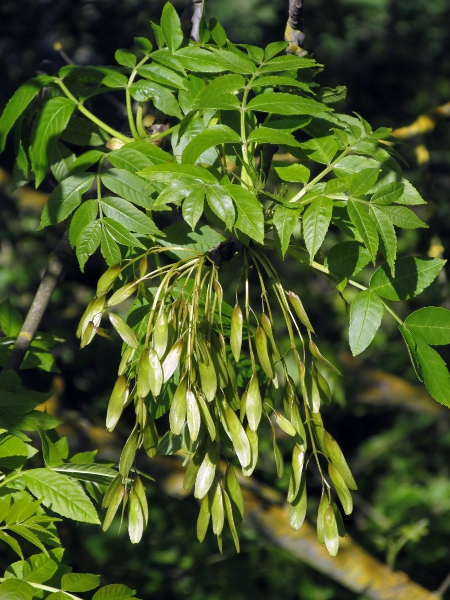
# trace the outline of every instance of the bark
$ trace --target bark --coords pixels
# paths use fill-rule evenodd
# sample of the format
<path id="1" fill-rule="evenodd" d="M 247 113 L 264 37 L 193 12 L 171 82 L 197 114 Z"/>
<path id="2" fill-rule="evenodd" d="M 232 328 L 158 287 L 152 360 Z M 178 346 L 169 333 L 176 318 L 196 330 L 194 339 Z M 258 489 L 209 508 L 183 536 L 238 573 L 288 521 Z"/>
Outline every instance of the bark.
<path id="1" fill-rule="evenodd" d="M 21 330 L 19 333 L 10 356 L 4 367 L 4 370 L 18 370 L 28 350 L 42 318 L 46 310 L 52 294 L 69 259 L 73 256 L 73 252 L 70 246 L 68 236 L 68 232 L 66 231 L 56 246 L 54 251 L 49 258 L 48 264 L 25 320 Z"/>
<path id="2" fill-rule="evenodd" d="M 289 0 L 289 14 L 285 32 L 285 39 L 289 44 L 287 48 L 287 53 L 302 56 L 308 53 L 302 48 L 304 42 L 305 36 L 302 30 L 303 28 L 303 0 Z"/>
<path id="3" fill-rule="evenodd" d="M 203 13 L 204 1 L 202 0 L 192 0 L 193 6 L 193 13 L 191 21 L 192 22 L 191 37 L 194 40 L 198 42 L 200 38 L 199 39 L 200 29 L 200 24 Z"/>

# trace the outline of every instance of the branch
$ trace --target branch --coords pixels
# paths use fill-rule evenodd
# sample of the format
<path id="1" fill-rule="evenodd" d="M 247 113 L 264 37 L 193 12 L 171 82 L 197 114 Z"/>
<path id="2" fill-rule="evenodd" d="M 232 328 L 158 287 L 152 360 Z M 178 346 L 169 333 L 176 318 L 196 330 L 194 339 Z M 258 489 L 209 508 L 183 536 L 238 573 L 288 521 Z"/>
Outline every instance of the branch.
<path id="1" fill-rule="evenodd" d="M 419 116 L 414 122 L 407 126 L 398 128 L 392 132 L 392 136 L 401 139 L 407 139 L 433 131 L 438 121 L 442 121 L 450 118 L 450 102 L 447 102 L 428 111 Z"/>
<path id="2" fill-rule="evenodd" d="M 289 15 L 285 31 L 285 39 L 289 44 L 286 50 L 288 54 L 293 54 L 299 56 L 303 56 L 307 54 L 307 52 L 301 48 L 304 42 L 305 36 L 302 30 L 303 28 L 303 0 L 289 0 Z"/>
<path id="3" fill-rule="evenodd" d="M 66 231 L 56 246 L 54 251 L 49 258 L 48 264 L 25 320 L 21 330 L 18 335 L 12 351 L 5 365 L 3 370 L 18 370 L 28 350 L 55 288 L 62 273 L 64 267 L 73 254 L 68 238 L 68 232 Z"/>
<path id="4" fill-rule="evenodd" d="M 200 24 L 203 13 L 204 7 L 204 0 L 192 0 L 193 6 L 193 13 L 191 21 L 192 25 L 191 33 L 190 37 L 197 42 L 201 41 L 200 40 Z"/>
<path id="5" fill-rule="evenodd" d="M 371 600 L 439 600 L 442 596 L 427 590 L 409 579 L 407 575 L 400 571 L 395 572 L 367 552 L 348 535 L 340 541 L 340 547 L 337 557 L 331 558 L 326 549 L 317 542 L 316 528 L 305 521 L 299 531 L 294 531 L 289 524 L 289 505 L 284 501 L 280 492 L 262 484 L 251 477 L 242 477 L 238 475 L 244 497 L 245 507 L 244 526 L 257 531 L 268 542 L 283 549 L 306 564 L 349 589 Z M 168 457 L 158 456 L 149 463 L 153 474 L 165 493 L 182 499 L 189 494 L 183 487 L 184 469 L 181 462 Z"/>

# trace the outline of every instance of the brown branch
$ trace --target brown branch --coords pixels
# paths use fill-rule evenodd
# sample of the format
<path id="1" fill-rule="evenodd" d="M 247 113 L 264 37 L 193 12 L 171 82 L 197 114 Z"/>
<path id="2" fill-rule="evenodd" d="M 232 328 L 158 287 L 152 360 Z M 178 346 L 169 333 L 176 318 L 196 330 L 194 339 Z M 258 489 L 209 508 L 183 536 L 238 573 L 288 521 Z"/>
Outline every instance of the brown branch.
<path id="1" fill-rule="evenodd" d="M 5 365 L 3 370 L 18 370 L 28 350 L 50 300 L 52 294 L 58 282 L 64 267 L 73 254 L 68 238 L 68 232 L 66 231 L 56 246 L 54 251 L 49 258 L 48 264 L 25 320 L 21 330 L 18 335 L 12 351 Z"/>
<path id="2" fill-rule="evenodd" d="M 305 35 L 302 30 L 303 28 L 303 0 L 289 0 L 289 14 L 285 32 L 285 39 L 289 44 L 286 50 L 290 54 L 294 54 L 298 56 L 303 56 L 308 53 L 302 49 L 305 37 Z"/>

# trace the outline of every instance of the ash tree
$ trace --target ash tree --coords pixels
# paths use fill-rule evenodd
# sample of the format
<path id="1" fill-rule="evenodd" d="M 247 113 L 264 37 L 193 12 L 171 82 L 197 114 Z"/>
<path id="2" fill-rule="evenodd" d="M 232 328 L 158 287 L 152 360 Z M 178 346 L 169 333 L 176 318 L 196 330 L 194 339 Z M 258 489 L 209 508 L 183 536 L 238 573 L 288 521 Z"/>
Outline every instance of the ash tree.
<path id="1" fill-rule="evenodd" d="M 289 523 L 296 530 L 305 522 L 309 477 L 320 477 L 322 491 L 317 512 L 317 539 L 334 557 L 345 532 L 342 513 L 350 515 L 357 484 L 338 443 L 328 431 L 320 410 L 333 401 L 331 378 L 342 374 L 324 353 L 307 309 L 315 303 L 314 294 L 302 294 L 279 273 L 278 262 L 289 262 L 297 277 L 313 271 L 348 305 L 350 350 L 356 357 L 371 344 L 386 313 L 395 319 L 417 375 L 437 402 L 450 407 L 450 375 L 436 347 L 450 343 L 450 310 L 432 306 L 420 308 L 401 320 L 395 303 L 412 300 L 433 283 L 446 262 L 439 258 L 397 255 L 398 230 L 427 227 L 413 209 L 425 201 L 402 174 L 401 161 L 388 128 L 373 129 L 361 116 L 338 113 L 332 106 L 345 96 L 345 88 L 323 88 L 314 80 L 323 67 L 302 50 L 301 3 L 291 2 L 285 40 L 262 47 L 231 43 L 218 21 L 204 18 L 202 3 L 195 1 L 193 39 L 184 35 L 178 14 L 170 3 L 165 4 L 159 24 L 151 23 L 155 43 L 144 37 L 135 38 L 135 49 L 116 51 L 117 66 L 63 66 L 56 75 L 38 75 L 22 85 L 8 102 L 0 119 L 0 150 L 12 131 L 16 153 L 13 185 L 55 183 L 40 220 L 40 229 L 63 223 L 68 227 L 53 255 L 25 322 L 7 299 L 0 305 L 4 368 L 0 376 L 1 455 L 0 539 L 20 557 L 1 577 L 1 598 L 84 598 L 100 585 L 98 575 L 71 572 L 62 562 L 63 551 L 55 523 L 63 518 L 109 527 L 117 514 L 127 525 L 131 542 L 140 542 L 149 517 L 144 485 L 153 485 L 136 462 L 138 456 L 181 455 L 186 468 L 183 485 L 200 501 L 196 535 L 201 542 L 210 530 L 222 551 L 222 533 L 228 527 L 239 552 L 239 527 L 244 515 L 242 487 L 257 467 L 259 441 L 270 438 L 278 477 L 284 475 L 284 457 L 278 445 L 280 431 L 290 439 Z M 113 431 L 126 413 L 134 422 L 116 465 L 96 461 L 93 453 L 71 454 L 67 441 L 55 434 L 56 418 L 33 409 L 45 399 L 41 393 L 22 387 L 18 371 L 26 353 L 50 354 L 56 337 L 35 332 L 72 247 L 82 272 L 91 255 L 99 251 L 107 264 L 76 331 L 82 349 L 100 335 L 106 348 L 113 329 L 123 341 L 121 355 L 112 361 L 118 375 L 105 411 L 107 431 Z M 123 93 L 129 133 L 116 130 L 97 116 L 90 106 L 113 91 Z M 134 591 L 118 583 L 97 589 L 93 600 L 133 597 Z M 28 461 L 38 451 L 30 430 L 39 433 L 42 467 L 29 466 Z M 27 557 L 22 547 L 24 539 L 40 552 Z"/>

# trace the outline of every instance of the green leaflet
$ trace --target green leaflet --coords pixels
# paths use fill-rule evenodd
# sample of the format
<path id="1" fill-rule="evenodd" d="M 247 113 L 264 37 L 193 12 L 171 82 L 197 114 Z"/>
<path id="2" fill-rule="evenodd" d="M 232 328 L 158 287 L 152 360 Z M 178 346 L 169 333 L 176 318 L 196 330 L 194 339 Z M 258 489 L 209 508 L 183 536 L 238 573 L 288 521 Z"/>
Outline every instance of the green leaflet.
<path id="1" fill-rule="evenodd" d="M 8 298 L 7 298 L 0 303 L 0 328 L 7 337 L 15 337 L 20 332 L 23 322 L 22 316 L 18 310 L 13 306 Z"/>
<path id="2" fill-rule="evenodd" d="M 259 143 L 265 143 L 290 146 L 300 146 L 299 142 L 289 133 L 267 127 L 261 126 L 252 131 L 248 137 L 248 142 Z"/>
<path id="3" fill-rule="evenodd" d="M 373 187 L 376 182 L 378 178 L 379 173 L 379 169 L 375 168 L 366 168 L 361 170 L 356 173 L 350 178 L 349 185 L 349 191 L 352 196 L 360 196 L 366 194 Z"/>
<path id="4" fill-rule="evenodd" d="M 53 471 L 49 469 L 39 468 L 25 471 L 21 476 L 26 486 L 35 497 L 42 499 L 42 504 L 46 506 L 62 516 L 76 520 L 96 524 L 100 523 L 94 507 L 92 503 L 77 481 L 65 475 Z"/>
<path id="5" fill-rule="evenodd" d="M 205 186 L 200 185 L 192 188 L 190 194 L 185 199 L 182 206 L 182 212 L 184 220 L 191 226 L 192 230 L 194 230 L 198 221 L 203 214 L 205 197 Z"/>
<path id="6" fill-rule="evenodd" d="M 96 220 L 87 225 L 80 233 L 77 239 L 76 254 L 82 272 L 84 270 L 84 266 L 88 259 L 96 250 L 100 244 L 102 231 L 101 230 L 101 220 Z"/>
<path id="7" fill-rule="evenodd" d="M 359 293 L 354 300 L 351 306 L 350 313 L 350 319 L 349 340 L 351 349 L 354 356 L 360 353 L 368 347 L 372 341 L 380 325 L 384 310 L 384 304 L 377 294 L 366 290 Z"/>
<path id="8" fill-rule="evenodd" d="M 396 276 L 392 278 L 387 265 L 383 265 L 376 270 L 370 281 L 370 289 L 379 295 L 390 300 L 398 301 L 411 299 L 419 294 L 431 284 L 443 267 L 446 261 L 442 259 L 411 257 L 402 257 L 397 260 L 396 272 Z"/>
<path id="9" fill-rule="evenodd" d="M 287 55 L 277 56 L 269 60 L 265 59 L 264 65 L 260 69 L 260 73 L 269 73 L 291 71 L 299 69 L 309 68 L 320 65 L 314 60 L 296 56 L 291 54 Z"/>
<path id="10" fill-rule="evenodd" d="M 135 591 L 122 584 L 111 584 L 105 586 L 101 588 L 96 592 L 92 598 L 92 600 L 127 600 L 135 595 Z"/>
<path id="11" fill-rule="evenodd" d="M 42 109 L 39 113 L 32 132 L 31 138 L 30 155 L 32 167 L 35 174 L 36 186 L 37 188 L 46 176 L 46 169 L 49 163 L 51 148 L 56 142 L 59 136 L 66 126 L 75 108 L 74 102 L 64 97 L 57 96 L 48 100 Z"/>
<path id="12" fill-rule="evenodd" d="M 208 149 L 217 145 L 227 143 L 240 143 L 241 139 L 239 135 L 232 129 L 225 125 L 218 124 L 210 126 L 192 139 L 185 148 L 182 154 L 182 163 L 195 163 L 200 156 Z"/>
<path id="13" fill-rule="evenodd" d="M 18 119 L 39 91 L 45 86 L 54 81 L 53 77 L 45 75 L 40 75 L 29 80 L 20 86 L 15 92 L 8 102 L 2 113 L 0 120 L 0 153 L 4 150 L 7 135 Z"/>
<path id="14" fill-rule="evenodd" d="M 30 600 L 33 598 L 35 590 L 31 585 L 24 581 L 16 578 L 9 578 L 2 582 L 0 586 L 0 597 L 4 600 Z"/>
<path id="15" fill-rule="evenodd" d="M 61 589 L 66 591 L 73 592 L 80 592 L 89 591 L 93 589 L 100 586 L 100 576 L 89 573 L 67 573 L 62 576 L 61 581 Z"/>
<path id="16" fill-rule="evenodd" d="M 211 51 L 197 46 L 189 46 L 179 49 L 172 55 L 182 66 L 190 71 L 204 73 L 215 73 L 227 70 L 217 59 Z"/>
<path id="17" fill-rule="evenodd" d="M 445 406 L 450 407 L 450 375 L 445 362 L 438 353 L 419 337 L 414 335 L 404 336 L 412 357 L 414 366 L 418 366 L 424 382 L 429 392 L 434 399 Z"/>
<path id="18" fill-rule="evenodd" d="M 146 80 L 140 80 L 130 86 L 130 92 L 133 98 L 139 102 L 145 102 L 152 101 L 157 109 L 168 115 L 175 117 L 181 120 L 182 116 L 178 103 L 172 93 L 166 88 L 152 81 Z"/>
<path id="19" fill-rule="evenodd" d="M 285 167 L 275 167 L 276 172 L 283 181 L 307 183 L 310 177 L 310 170 L 302 164 L 295 164 Z"/>
<path id="20" fill-rule="evenodd" d="M 80 205 L 83 194 L 88 191 L 94 181 L 95 175 L 91 173 L 80 173 L 71 176 L 59 183 L 54 189 L 50 195 L 42 213 L 39 228 L 40 230 L 47 226 L 61 222 L 66 218 Z"/>
<path id="21" fill-rule="evenodd" d="M 388 215 L 376 206 L 370 206 L 370 216 L 375 224 L 378 231 L 383 242 L 382 250 L 390 267 L 392 276 L 395 276 L 395 263 L 397 251 L 397 239 L 394 227 L 391 220 Z"/>
<path id="22" fill-rule="evenodd" d="M 122 198 L 116 197 L 103 197 L 100 202 L 103 212 L 114 221 L 119 223 L 129 230 L 137 233 L 164 236 L 158 229 L 152 220 L 146 215 L 130 203 Z"/>
<path id="23" fill-rule="evenodd" d="M 233 73 L 244 74 L 250 74 L 256 72 L 256 66 L 251 60 L 247 59 L 243 53 L 238 54 L 221 48 L 219 49 L 213 49 L 215 55 L 218 63 L 222 66 L 224 70 L 228 70 Z"/>
<path id="24" fill-rule="evenodd" d="M 108 189 L 126 200 L 144 208 L 151 208 L 152 202 L 148 185 L 139 177 L 123 169 L 109 169 L 101 173 L 101 178 L 103 185 Z"/>
<path id="25" fill-rule="evenodd" d="M 323 196 L 312 202 L 303 215 L 303 235 L 307 249 L 310 255 L 311 262 L 315 255 L 320 248 L 322 244 L 329 227 L 332 215 L 333 205 L 333 201 L 329 198 Z"/>
<path id="26" fill-rule="evenodd" d="M 306 142 L 301 144 L 301 148 L 306 151 L 309 159 L 327 165 L 329 165 L 333 159 L 338 149 L 337 143 L 333 136 L 327 136 L 320 138 L 314 138 Z"/>
<path id="27" fill-rule="evenodd" d="M 179 16 L 171 3 L 167 2 L 163 8 L 161 17 L 160 26 L 167 45 L 170 51 L 173 52 L 179 48 L 183 41 L 183 33 L 181 29 L 181 24 Z"/>
<path id="28" fill-rule="evenodd" d="M 386 215 L 388 215 L 394 225 L 405 229 L 426 228 L 429 226 L 419 218 L 412 210 L 402 206 L 384 206 L 380 208 Z"/>
<path id="29" fill-rule="evenodd" d="M 264 244 L 264 220 L 263 207 L 255 195 L 249 190 L 237 185 L 231 184 L 226 184 L 222 187 L 230 194 L 233 199 L 237 209 L 237 218 L 235 223 L 235 227 L 247 235 L 258 243 Z"/>
<path id="30" fill-rule="evenodd" d="M 369 214 L 369 207 L 366 203 L 356 200 L 349 200 L 347 203 L 348 214 L 355 228 L 362 239 L 371 256 L 373 264 L 375 264 L 379 241 L 377 229 Z"/>
<path id="31" fill-rule="evenodd" d="M 115 58 L 118 64 L 122 66 L 129 67 L 131 68 L 135 66 L 137 61 L 136 56 L 132 52 L 125 49 L 118 49 L 115 53 Z"/>
<path id="32" fill-rule="evenodd" d="M 269 92 L 258 96 L 249 101 L 247 107 L 249 110 L 258 111 L 283 115 L 316 115 L 331 109 L 322 104 L 311 99 L 305 98 L 282 92 L 278 93 L 274 92 Z"/>
<path id="33" fill-rule="evenodd" d="M 301 208 L 293 209 L 280 205 L 278 205 L 274 212 L 273 219 L 275 240 L 282 257 L 284 257 L 289 245 L 293 231 L 298 221 L 299 216 L 302 210 Z"/>
<path id="34" fill-rule="evenodd" d="M 445 345 L 450 343 L 450 310 L 438 307 L 426 307 L 418 310 L 408 316 L 405 321 L 405 325 L 415 336 L 420 338 L 428 344 L 433 345 Z"/>
<path id="35" fill-rule="evenodd" d="M 224 187 L 220 185 L 210 185 L 205 187 L 207 202 L 212 211 L 223 221 L 228 229 L 231 229 L 235 221 L 235 208 L 231 197 Z"/>
<path id="36" fill-rule="evenodd" d="M 381 206 L 386 206 L 391 204 L 399 199 L 403 194 L 405 187 L 403 183 L 396 182 L 392 182 L 382 186 L 378 188 L 371 198 L 371 202 Z"/>
<path id="37" fill-rule="evenodd" d="M 340 279 L 353 276 L 364 268 L 370 262 L 371 257 L 367 249 L 361 243 L 354 241 L 347 241 L 336 245 L 331 248 L 327 256 L 327 264 L 329 271 Z"/>
<path id="38" fill-rule="evenodd" d="M 169 68 L 154 63 L 152 64 L 147 64 L 137 68 L 138 74 L 145 78 L 149 79 L 165 86 L 170 86 L 175 88 L 184 90 L 186 89 L 185 82 L 185 78 L 176 73 L 175 71 Z"/>
<path id="39" fill-rule="evenodd" d="M 87 200 L 79 206 L 72 217 L 69 229 L 69 240 L 72 246 L 75 247 L 79 237 L 84 228 L 96 218 L 98 213 L 98 203 L 94 200 Z"/>

